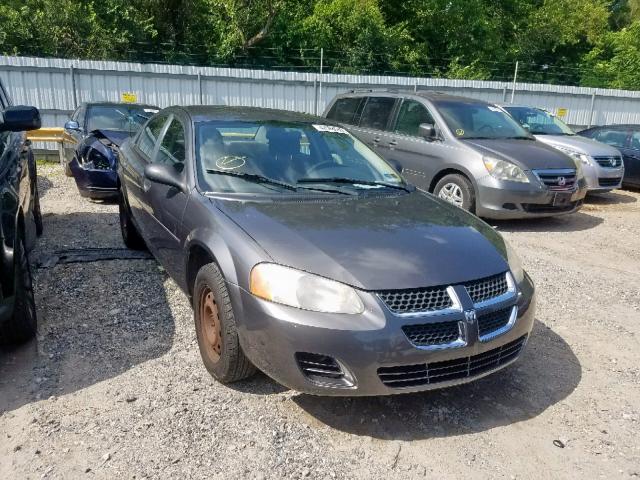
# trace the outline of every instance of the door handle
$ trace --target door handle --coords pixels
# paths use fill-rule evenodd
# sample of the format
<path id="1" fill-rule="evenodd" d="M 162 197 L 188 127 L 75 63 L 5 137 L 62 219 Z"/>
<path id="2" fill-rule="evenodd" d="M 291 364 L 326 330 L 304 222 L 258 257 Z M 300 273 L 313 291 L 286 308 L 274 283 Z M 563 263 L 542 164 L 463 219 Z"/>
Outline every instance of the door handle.
<path id="1" fill-rule="evenodd" d="M 373 140 L 374 143 L 379 143 L 381 139 L 379 138 L 381 137 L 375 137 Z"/>

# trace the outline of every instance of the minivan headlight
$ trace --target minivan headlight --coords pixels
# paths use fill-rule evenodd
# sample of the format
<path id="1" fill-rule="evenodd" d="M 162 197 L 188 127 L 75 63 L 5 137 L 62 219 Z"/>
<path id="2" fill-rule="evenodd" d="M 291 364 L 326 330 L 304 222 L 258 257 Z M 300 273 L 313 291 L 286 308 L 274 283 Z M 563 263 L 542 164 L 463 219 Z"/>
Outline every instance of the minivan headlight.
<path id="1" fill-rule="evenodd" d="M 504 180 L 525 183 L 529 183 L 529 179 L 521 168 L 511 162 L 493 157 L 483 157 L 484 164 L 489 173 L 495 178 L 499 180 Z"/>
<path id="2" fill-rule="evenodd" d="M 301 309 L 327 313 L 358 314 L 364 312 L 364 305 L 354 288 L 347 285 L 299 270 L 271 263 L 260 263 L 253 267 L 250 276 L 250 292 L 260 298 L 277 303 Z"/>

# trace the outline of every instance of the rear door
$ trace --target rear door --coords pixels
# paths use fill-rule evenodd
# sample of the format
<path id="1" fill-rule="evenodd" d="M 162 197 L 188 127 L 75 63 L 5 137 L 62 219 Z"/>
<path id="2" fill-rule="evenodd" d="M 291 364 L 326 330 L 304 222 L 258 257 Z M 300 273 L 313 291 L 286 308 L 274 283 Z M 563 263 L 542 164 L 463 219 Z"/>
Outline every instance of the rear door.
<path id="1" fill-rule="evenodd" d="M 403 168 L 402 173 L 407 180 L 423 190 L 428 191 L 432 180 L 437 172 L 441 170 L 446 162 L 447 149 L 443 145 L 440 139 L 427 140 L 419 135 L 419 124 L 430 124 L 435 126 L 436 123 L 431 113 L 426 105 L 416 99 L 404 99 L 398 109 L 392 128 L 393 138 L 388 147 L 388 158 L 399 163 Z"/>
<path id="2" fill-rule="evenodd" d="M 177 188 L 152 182 L 143 177 L 142 186 L 142 201 L 150 218 L 148 244 L 169 274 L 175 278 L 183 278 L 184 264 L 182 254 L 182 243 L 178 236 L 180 223 L 188 201 L 188 195 Z M 181 175 L 186 175 L 187 135 L 186 122 L 172 114 L 168 125 L 163 130 L 159 144 L 152 159 L 152 163 L 161 164 L 176 170 Z"/>
<path id="3" fill-rule="evenodd" d="M 396 105 L 398 101 L 397 97 L 385 96 L 372 96 L 368 97 L 359 117 L 355 119 L 355 126 L 351 128 L 359 138 L 385 158 L 387 158 L 390 144 L 394 139 L 392 134 L 388 131 L 389 123 L 391 119 Z"/>

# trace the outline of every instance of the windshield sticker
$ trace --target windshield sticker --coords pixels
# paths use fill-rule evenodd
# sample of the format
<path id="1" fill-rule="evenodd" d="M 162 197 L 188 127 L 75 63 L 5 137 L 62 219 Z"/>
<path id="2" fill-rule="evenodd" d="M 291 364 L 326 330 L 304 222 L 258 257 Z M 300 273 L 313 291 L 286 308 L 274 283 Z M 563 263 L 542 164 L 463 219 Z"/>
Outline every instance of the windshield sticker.
<path id="1" fill-rule="evenodd" d="M 495 112 L 501 112 L 501 109 L 497 107 L 489 106 L 488 105 L 488 109 Z"/>
<path id="2" fill-rule="evenodd" d="M 226 156 L 216 159 L 216 167 L 222 170 L 232 170 L 237 169 L 243 167 L 246 163 L 246 157 L 240 156 Z"/>
<path id="3" fill-rule="evenodd" d="M 322 132 L 338 133 L 348 135 L 348 133 L 344 128 L 335 126 L 314 124 L 315 125 L 312 125 L 317 131 Z"/>
<path id="4" fill-rule="evenodd" d="M 363 189 L 377 189 L 384 188 L 384 186 L 382 185 L 371 185 L 355 184 L 354 182 L 353 186 L 356 188 Z"/>
<path id="5" fill-rule="evenodd" d="M 462 129 L 456 129 L 455 133 L 456 133 L 457 136 L 463 136 L 465 133 L 466 132 Z"/>
<path id="6" fill-rule="evenodd" d="M 154 109 L 146 108 L 145 107 L 144 112 L 149 113 L 154 113 L 154 114 L 158 112 L 160 110 Z"/>

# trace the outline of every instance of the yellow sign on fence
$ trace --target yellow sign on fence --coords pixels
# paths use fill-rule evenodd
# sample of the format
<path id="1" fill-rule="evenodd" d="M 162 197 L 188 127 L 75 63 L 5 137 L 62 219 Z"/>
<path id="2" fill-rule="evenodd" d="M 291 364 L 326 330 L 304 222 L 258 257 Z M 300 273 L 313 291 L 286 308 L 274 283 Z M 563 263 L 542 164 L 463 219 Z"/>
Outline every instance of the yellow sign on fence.
<path id="1" fill-rule="evenodd" d="M 137 96 L 135 93 L 131 92 L 123 92 L 121 95 L 121 101 L 124 102 L 129 103 L 133 103 L 137 102 Z"/>
<path id="2" fill-rule="evenodd" d="M 568 110 L 567 108 L 558 108 L 557 111 L 557 117 L 561 118 L 565 118 L 567 116 Z"/>

